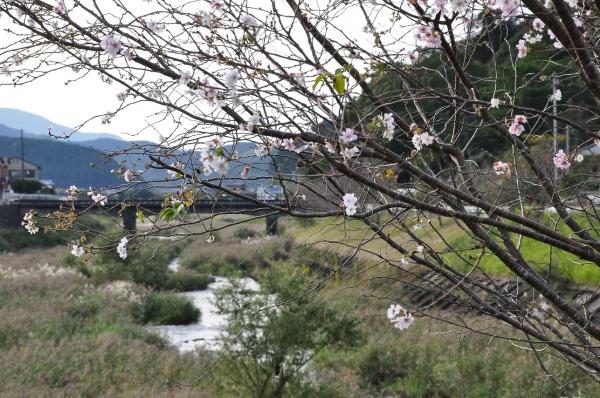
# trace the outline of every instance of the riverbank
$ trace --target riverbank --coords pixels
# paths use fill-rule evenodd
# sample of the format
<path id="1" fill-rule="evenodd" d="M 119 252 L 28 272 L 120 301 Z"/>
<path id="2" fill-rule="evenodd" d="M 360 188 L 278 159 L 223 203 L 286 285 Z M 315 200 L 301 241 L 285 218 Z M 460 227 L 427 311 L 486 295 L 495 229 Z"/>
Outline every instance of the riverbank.
<path id="1" fill-rule="evenodd" d="M 298 247 L 298 242 L 285 235 L 266 239 L 256 225 L 257 233 L 251 237 L 231 231 L 211 243 L 201 238 L 188 242 L 178 250 L 160 247 L 156 253 L 139 253 L 126 264 L 108 258 L 105 264 L 85 262 L 67 265 L 64 261 L 68 249 L 64 246 L 47 249 L 30 249 L 17 253 L 0 255 L 0 369 L 0 396 L 89 397 L 230 397 L 247 396 L 248 380 L 231 371 L 232 366 L 260 366 L 266 354 L 287 355 L 314 344 L 303 352 L 313 356 L 296 381 L 285 388 L 284 397 L 442 397 L 527 397 L 598 396 L 596 384 L 582 377 L 576 368 L 542 350 L 535 355 L 516 334 L 513 342 L 489 337 L 495 334 L 510 337 L 510 331 L 497 322 L 475 318 L 453 318 L 451 314 L 443 314 L 448 321 L 469 321 L 469 327 L 486 334 L 468 333 L 434 320 L 418 317 L 414 326 L 404 332 L 392 328 L 385 317 L 386 306 L 398 291 L 394 283 L 375 282 L 374 276 L 386 275 L 387 269 L 374 269 L 372 263 L 357 261 L 321 285 L 323 275 L 342 262 L 340 254 L 314 246 Z M 256 351 L 222 353 L 212 338 L 225 328 L 224 319 L 217 316 L 211 298 L 217 287 L 224 287 L 229 278 L 253 277 L 266 292 L 274 286 L 288 291 L 289 304 L 270 313 L 274 318 L 268 337 Z M 189 297 L 203 312 L 198 324 L 173 328 L 171 345 L 168 340 L 169 327 L 138 325 L 130 309 L 137 296 L 116 294 L 121 290 L 108 288 L 118 275 L 146 277 L 140 281 L 154 283 L 164 277 L 163 269 L 173 273 L 190 271 L 219 276 L 205 291 L 176 294 Z M 341 305 L 338 316 L 359 319 L 356 328 L 366 339 L 356 346 L 331 345 L 321 346 L 322 334 L 332 323 L 331 307 Z M 312 299 L 319 300 L 306 307 L 295 297 L 317 286 L 321 287 Z M 314 234 L 314 228 L 284 223 L 284 227 L 296 236 L 301 228 Z M 276 280 L 276 274 L 305 282 L 308 287 L 298 288 L 287 280 Z M 239 301 L 239 323 L 249 318 L 244 301 Z M 134 273 L 139 264 L 139 270 L 150 269 L 153 274 Z M 538 360 L 542 361 L 552 378 L 540 368 Z M 278 378 L 276 366 L 270 378 Z M 180 255 L 180 262 L 171 262 Z"/>
<path id="2" fill-rule="evenodd" d="M 49 397 L 69 396 L 73 397 L 158 396 L 181 397 L 214 396 L 206 385 L 202 388 L 186 387 L 166 392 L 166 385 L 184 384 L 192 380 L 206 368 L 208 358 L 181 354 L 160 339 L 136 324 L 131 314 L 128 301 L 101 286 L 97 287 L 91 284 L 89 279 L 75 270 L 60 266 L 66 248 L 60 247 L 47 250 L 32 250 L 25 253 L 0 256 L 0 319 L 0 397 L 28 396 Z"/>

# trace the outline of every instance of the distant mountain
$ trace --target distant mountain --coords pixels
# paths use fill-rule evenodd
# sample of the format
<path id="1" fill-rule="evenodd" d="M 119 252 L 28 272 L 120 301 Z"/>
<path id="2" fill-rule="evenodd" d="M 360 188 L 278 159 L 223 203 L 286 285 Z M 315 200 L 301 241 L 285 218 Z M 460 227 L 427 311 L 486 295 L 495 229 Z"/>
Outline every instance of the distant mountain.
<path id="1" fill-rule="evenodd" d="M 118 169 L 116 160 L 104 158 L 102 153 L 96 149 L 55 140 L 37 139 L 26 137 L 24 141 L 25 147 L 25 159 L 41 167 L 40 175 L 42 179 L 52 179 L 58 187 L 66 187 L 73 185 L 85 188 L 90 186 L 97 187 L 105 187 L 119 183 L 115 175 L 110 173 L 110 169 Z M 21 156 L 20 139 L 14 136 L 19 131 L 0 125 L 0 156 Z M 12 136 L 3 136 L 8 133 Z"/>
<path id="2" fill-rule="evenodd" d="M 49 139 L 48 128 L 53 126 L 53 134 L 59 136 L 72 133 L 74 129 L 63 126 L 35 114 L 15 109 L 7 108 L 0 108 L 0 124 L 15 130 L 19 135 L 22 128 L 27 135 L 42 136 Z M 122 142 L 126 142 L 116 135 L 105 133 L 92 133 L 77 131 L 70 136 L 69 141 L 74 142 L 80 142 L 98 139 L 109 139 Z"/>
<path id="3" fill-rule="evenodd" d="M 146 151 L 156 152 L 156 144 L 149 141 L 126 141 L 115 135 L 77 132 L 67 140 L 53 139 L 48 134 L 48 126 L 54 126 L 54 134 L 73 131 L 67 127 L 57 125 L 46 119 L 34 114 L 14 109 L 0 108 L 0 156 L 20 156 L 20 147 L 19 140 L 21 127 L 25 132 L 26 159 L 41 166 L 41 178 L 54 180 L 57 186 L 67 187 L 72 184 L 84 186 L 107 186 L 118 182 L 114 175 L 110 174 L 110 169 L 117 169 L 119 163 L 134 170 L 144 170 L 143 179 L 149 182 L 155 182 L 169 191 L 178 183 L 164 181 L 168 175 L 165 170 L 145 169 L 145 164 L 151 163 Z M 227 145 L 224 149 L 227 154 L 237 153 L 238 159 L 231 162 L 224 184 L 228 186 L 243 186 L 251 191 L 259 185 L 267 184 L 275 171 L 285 174 L 295 174 L 297 155 L 277 150 L 272 153 L 272 157 L 259 158 L 254 153 L 255 144 L 248 142 L 239 142 L 233 147 Z M 240 176 L 245 166 L 251 167 L 247 180 L 241 180 Z M 192 164 L 196 167 L 200 167 L 199 154 L 194 154 Z M 184 161 L 186 156 L 179 149 L 174 153 Z M 108 155 L 113 157 L 109 160 L 101 155 Z M 89 163 L 96 164 L 94 168 L 89 167 Z"/>

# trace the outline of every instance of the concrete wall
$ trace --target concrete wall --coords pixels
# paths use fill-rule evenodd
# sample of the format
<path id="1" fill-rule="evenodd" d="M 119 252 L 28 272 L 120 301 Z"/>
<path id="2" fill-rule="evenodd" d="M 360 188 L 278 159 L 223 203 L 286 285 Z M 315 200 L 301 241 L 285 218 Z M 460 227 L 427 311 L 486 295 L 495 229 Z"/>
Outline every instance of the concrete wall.
<path id="1" fill-rule="evenodd" d="M 0 208 L 0 227 L 12 227 L 17 228 L 21 227 L 21 224 L 23 215 L 21 212 L 20 206 L 16 205 L 2 205 Z"/>

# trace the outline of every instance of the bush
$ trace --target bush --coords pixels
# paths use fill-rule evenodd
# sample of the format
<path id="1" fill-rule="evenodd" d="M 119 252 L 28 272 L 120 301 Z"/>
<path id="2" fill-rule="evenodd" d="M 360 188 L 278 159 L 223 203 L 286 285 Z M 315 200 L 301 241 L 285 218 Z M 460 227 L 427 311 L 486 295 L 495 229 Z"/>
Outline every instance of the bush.
<path id="1" fill-rule="evenodd" d="M 178 254 L 181 248 L 177 245 L 161 246 L 155 246 L 149 244 L 138 251 L 131 251 L 127 259 L 123 260 L 119 258 L 115 250 L 98 253 L 93 260 L 94 264 L 84 270 L 78 267 L 83 273 L 90 276 L 97 285 L 112 281 L 121 280 L 127 280 L 143 286 L 157 290 L 173 290 L 170 280 L 172 272 L 169 268 L 169 264 Z M 112 241 L 99 239 L 93 243 L 97 246 L 104 246 L 112 244 L 119 238 L 114 237 Z M 197 277 L 197 283 L 202 282 Z M 74 261 L 70 260 L 67 264 Z"/>
<path id="2" fill-rule="evenodd" d="M 185 259 L 181 262 L 183 267 L 193 271 L 205 274 L 235 277 L 240 277 L 242 273 L 235 263 L 231 262 L 210 261 L 205 258 L 200 258 L 197 257 Z"/>
<path id="3" fill-rule="evenodd" d="M 165 287 L 166 289 L 184 292 L 206 289 L 209 284 L 215 281 L 214 278 L 206 274 L 202 274 L 191 271 L 187 271 L 183 270 L 169 275 Z"/>
<path id="4" fill-rule="evenodd" d="M 369 345 L 361 354 L 357 362 L 358 374 L 363 385 L 368 386 L 380 386 L 392 382 L 395 378 L 405 376 L 406 370 L 406 364 L 411 362 L 407 360 L 406 356 L 393 347 L 381 345 L 377 346 Z"/>
<path id="5" fill-rule="evenodd" d="M 240 239 L 254 238 L 257 234 L 255 230 L 245 227 L 243 227 L 238 229 L 234 232 L 234 236 Z"/>
<path id="6" fill-rule="evenodd" d="M 39 247 L 50 247 L 65 243 L 64 242 L 64 237 L 62 237 L 56 232 L 41 233 L 36 235 L 31 235 L 23 229 L 7 229 L 0 229 L 0 252 L 9 251 L 18 251 L 26 248 Z"/>
<path id="7" fill-rule="evenodd" d="M 137 322 L 145 324 L 149 323 L 156 325 L 186 325 L 198 322 L 201 315 L 199 310 L 186 298 L 172 293 L 162 292 L 151 292 L 144 297 L 141 303 L 134 305 L 133 311 L 133 315 Z"/>
<path id="8" fill-rule="evenodd" d="M 41 182 L 37 180 L 16 180 L 11 182 L 11 185 L 15 193 L 33 194 L 39 192 L 43 186 Z"/>

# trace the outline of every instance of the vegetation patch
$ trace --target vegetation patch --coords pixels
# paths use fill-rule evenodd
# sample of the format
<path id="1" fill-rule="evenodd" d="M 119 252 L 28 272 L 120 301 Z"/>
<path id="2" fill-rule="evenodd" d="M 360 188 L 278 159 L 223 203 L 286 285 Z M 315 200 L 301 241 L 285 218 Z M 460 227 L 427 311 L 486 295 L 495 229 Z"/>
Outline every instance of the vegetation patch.
<path id="1" fill-rule="evenodd" d="M 166 325 L 185 325 L 195 323 L 199 321 L 201 315 L 200 310 L 196 308 L 190 300 L 182 296 L 167 292 L 151 292 L 144 297 L 140 303 L 134 305 L 133 312 L 134 317 L 138 322 L 143 324 Z"/>

